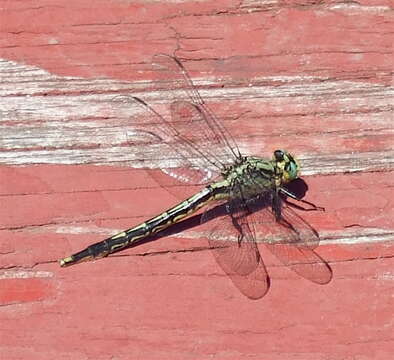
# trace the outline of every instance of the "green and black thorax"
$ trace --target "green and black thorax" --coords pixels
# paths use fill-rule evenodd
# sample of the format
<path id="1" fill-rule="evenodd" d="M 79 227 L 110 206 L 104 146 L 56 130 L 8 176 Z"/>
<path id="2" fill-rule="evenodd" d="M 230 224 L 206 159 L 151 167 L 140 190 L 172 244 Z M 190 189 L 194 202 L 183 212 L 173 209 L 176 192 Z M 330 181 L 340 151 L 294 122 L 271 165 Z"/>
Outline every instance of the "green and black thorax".
<path id="1" fill-rule="evenodd" d="M 297 178 L 299 174 L 299 165 L 296 159 L 290 154 L 281 150 L 275 150 L 272 160 L 256 157 L 243 157 L 231 166 L 225 168 L 222 172 L 223 181 L 213 184 L 213 188 L 217 188 L 218 192 L 227 193 L 231 198 L 240 199 L 249 199 L 259 195 L 266 191 L 275 191 L 285 184 Z"/>

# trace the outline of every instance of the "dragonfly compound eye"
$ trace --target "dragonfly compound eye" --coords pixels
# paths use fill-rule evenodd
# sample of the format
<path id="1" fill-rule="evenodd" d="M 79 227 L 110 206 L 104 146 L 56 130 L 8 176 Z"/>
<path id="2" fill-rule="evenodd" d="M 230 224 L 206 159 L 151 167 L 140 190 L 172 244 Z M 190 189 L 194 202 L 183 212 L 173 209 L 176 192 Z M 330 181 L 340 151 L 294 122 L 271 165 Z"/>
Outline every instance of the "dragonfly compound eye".
<path id="1" fill-rule="evenodd" d="M 287 162 L 284 168 L 285 172 L 284 175 L 286 179 L 286 181 L 290 181 L 295 179 L 298 177 L 299 169 L 298 164 L 293 160 L 289 160 L 291 161 Z"/>

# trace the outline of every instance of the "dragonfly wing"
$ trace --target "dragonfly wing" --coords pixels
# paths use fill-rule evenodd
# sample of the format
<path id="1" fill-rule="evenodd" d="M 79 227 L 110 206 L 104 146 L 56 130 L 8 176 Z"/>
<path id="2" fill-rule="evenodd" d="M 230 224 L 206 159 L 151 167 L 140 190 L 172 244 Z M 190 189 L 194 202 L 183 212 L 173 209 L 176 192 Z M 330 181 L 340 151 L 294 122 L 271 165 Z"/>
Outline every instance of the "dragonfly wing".
<path id="1" fill-rule="evenodd" d="M 177 197 L 182 199 L 190 194 L 193 189 L 188 192 L 185 186 L 180 192 L 180 185 L 204 185 L 213 181 L 218 176 L 219 172 L 218 167 L 213 165 L 209 159 L 196 152 L 195 149 L 179 130 L 179 125 L 174 125 L 174 121 L 168 121 L 152 107 L 139 98 L 126 95 L 120 95 L 113 99 L 114 105 L 118 107 L 124 106 L 133 108 L 135 121 L 134 132 L 128 138 L 128 145 L 132 145 L 136 142 L 143 142 L 147 150 L 144 154 L 146 158 L 153 157 L 158 153 L 163 154 L 163 158 L 151 160 L 154 162 L 159 160 L 160 170 L 154 169 L 147 170 L 153 179 L 170 192 Z M 176 119 L 177 122 L 183 119 Z M 194 121 L 193 117 L 189 120 Z"/>
<path id="2" fill-rule="evenodd" d="M 310 249 L 286 244 L 267 244 L 268 249 L 285 265 L 287 266 L 296 273 L 304 278 L 317 284 L 323 285 L 329 283 L 332 278 L 332 271 L 329 265 L 314 251 Z"/>
<path id="3" fill-rule="evenodd" d="M 135 115 L 139 135 L 150 138 L 152 145 L 159 145 L 159 149 L 153 148 L 152 154 L 164 154 L 159 166 L 168 177 L 156 171 L 149 171 L 150 175 L 170 192 L 179 198 L 184 198 L 192 193 L 185 187 L 179 192 L 177 185 L 186 184 L 202 185 L 212 182 L 220 173 L 226 165 L 233 164 L 236 159 L 241 157 L 237 147 L 231 136 L 205 104 L 193 84 L 186 70 L 177 58 L 166 55 L 157 55 L 153 58 L 153 62 L 167 80 L 166 87 L 167 93 L 173 98 L 169 110 L 169 116 L 164 117 L 152 107 L 139 98 L 131 96 L 119 96 L 114 99 L 118 102 L 135 105 L 144 111 Z M 181 93 L 187 94 L 182 99 Z M 162 163 L 168 163 L 164 167 Z"/>
<path id="4" fill-rule="evenodd" d="M 313 250 L 319 245 L 319 237 L 315 229 L 298 215 L 289 206 L 282 202 L 281 217 L 278 221 L 268 207 L 252 213 L 253 221 L 258 228 L 258 238 L 265 243 L 266 247 L 285 265 L 301 276 L 317 284 L 325 284 L 331 281 L 332 275 L 332 271 L 329 265 Z"/>
<path id="5" fill-rule="evenodd" d="M 232 201 L 207 210 L 202 216 L 201 222 L 209 221 L 212 227 L 208 237 L 209 243 L 216 260 L 219 265 L 232 281 L 242 294 L 252 299 L 257 299 L 263 297 L 269 289 L 269 280 L 266 269 L 261 257 L 257 246 L 255 240 L 254 228 L 252 228 L 248 218 L 250 214 L 248 209 Z"/>
<path id="6" fill-rule="evenodd" d="M 153 57 L 152 62 L 155 67 L 165 79 L 172 79 L 167 87 L 175 93 L 183 93 L 184 99 L 180 95 L 180 99 L 186 100 L 198 108 L 202 119 L 201 125 L 205 127 L 205 133 L 209 135 L 205 138 L 210 140 L 215 139 L 216 143 L 221 144 L 220 154 L 225 157 L 233 160 L 241 156 L 237 145 L 232 136 L 205 103 L 192 81 L 189 74 L 178 58 L 163 54 L 158 54 Z M 202 147 L 203 150 L 209 150 L 212 144 L 208 142 L 206 147 Z M 204 141 L 203 137 L 200 141 Z"/>
<path id="7" fill-rule="evenodd" d="M 170 106 L 171 112 L 172 124 L 182 139 L 187 145 L 201 167 L 209 163 L 210 167 L 216 168 L 221 170 L 227 165 L 234 163 L 235 157 L 228 151 L 227 144 L 223 143 L 221 134 L 211 127 L 208 119 L 207 119 L 203 110 L 200 106 L 187 101 L 175 101 Z"/>

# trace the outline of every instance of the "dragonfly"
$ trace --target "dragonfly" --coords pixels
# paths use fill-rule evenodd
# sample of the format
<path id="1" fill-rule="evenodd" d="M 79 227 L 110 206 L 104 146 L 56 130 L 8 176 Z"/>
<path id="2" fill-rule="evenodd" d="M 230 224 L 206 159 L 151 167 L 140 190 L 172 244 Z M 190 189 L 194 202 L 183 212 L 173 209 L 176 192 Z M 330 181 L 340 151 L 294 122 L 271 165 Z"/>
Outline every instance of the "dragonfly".
<path id="1" fill-rule="evenodd" d="M 97 243 L 60 260 L 60 265 L 64 267 L 85 261 L 101 258 L 136 244 L 183 220 L 204 207 L 200 221 L 209 225 L 206 237 L 217 262 L 241 293 L 251 299 L 259 299 L 266 294 L 270 286 L 270 279 L 259 249 L 259 243 L 263 244 L 285 265 L 303 277 L 317 284 L 326 284 L 331 280 L 332 272 L 329 266 L 314 250 L 319 245 L 319 236 L 315 229 L 299 216 L 293 208 L 309 208 L 305 210 L 325 210 L 299 197 L 288 185 L 300 178 L 300 162 L 287 150 L 275 150 L 271 158 L 243 155 L 231 134 L 204 101 L 183 64 L 177 57 L 164 54 L 154 55 L 153 64 L 172 80 L 165 90 L 176 94 L 169 105 L 168 115 L 164 116 L 143 100 L 131 95 L 121 95 L 115 98 L 115 102 L 135 106 L 142 111 L 138 118 L 139 131 L 150 137 L 152 143 L 162 146 L 169 158 L 176 159 L 177 166 L 161 167 L 161 171 L 150 171 L 150 175 L 160 184 L 182 201 L 158 215 L 140 224 Z M 183 189 L 186 185 L 201 186 L 202 190 L 184 199 Z"/>

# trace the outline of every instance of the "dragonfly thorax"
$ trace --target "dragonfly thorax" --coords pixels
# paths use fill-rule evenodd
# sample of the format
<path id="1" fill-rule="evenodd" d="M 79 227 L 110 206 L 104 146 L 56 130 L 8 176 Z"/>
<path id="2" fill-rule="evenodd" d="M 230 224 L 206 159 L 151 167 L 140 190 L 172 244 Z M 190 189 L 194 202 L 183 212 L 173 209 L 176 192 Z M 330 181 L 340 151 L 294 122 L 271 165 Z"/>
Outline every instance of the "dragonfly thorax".
<path id="1" fill-rule="evenodd" d="M 241 161 L 226 169 L 222 174 L 229 187 L 229 191 L 232 195 L 232 197 L 241 198 L 250 198 L 275 188 L 275 163 L 271 160 L 255 157 L 244 157 Z"/>
<path id="2" fill-rule="evenodd" d="M 228 191 L 231 193 L 232 197 L 239 198 L 249 198 L 274 190 L 282 185 L 291 181 L 297 178 L 299 173 L 299 164 L 291 154 L 281 150 L 276 150 L 272 159 L 268 159 L 256 157 L 245 157 L 224 170 L 222 175 L 226 182 L 228 187 Z"/>

